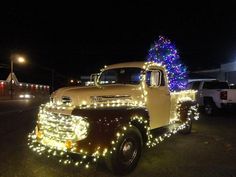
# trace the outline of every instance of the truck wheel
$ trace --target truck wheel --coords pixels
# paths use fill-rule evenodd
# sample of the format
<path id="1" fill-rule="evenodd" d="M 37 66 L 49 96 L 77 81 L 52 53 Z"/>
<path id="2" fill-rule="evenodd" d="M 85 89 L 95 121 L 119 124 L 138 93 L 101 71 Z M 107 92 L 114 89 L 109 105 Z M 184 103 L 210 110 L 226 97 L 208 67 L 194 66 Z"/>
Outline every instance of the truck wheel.
<path id="1" fill-rule="evenodd" d="M 194 113 L 192 109 L 191 111 L 191 104 L 193 107 L 193 103 L 191 102 L 183 102 L 178 108 L 178 110 L 177 110 L 179 113 L 181 124 L 186 123 L 185 128 L 179 131 L 182 134 L 190 134 L 192 129 L 192 122 L 194 117 Z"/>
<path id="2" fill-rule="evenodd" d="M 132 171 L 136 166 L 139 160 L 141 154 L 143 141 L 142 143 L 142 136 L 139 130 L 135 127 L 131 127 L 125 132 L 124 136 L 120 137 L 120 138 L 117 143 L 115 149 L 106 160 L 107 167 L 113 172 L 117 174 L 126 174 Z"/>
<path id="3" fill-rule="evenodd" d="M 206 115 L 213 115 L 215 111 L 215 106 L 213 102 L 211 101 L 207 101 L 204 105 L 204 111 Z"/>
<path id="4" fill-rule="evenodd" d="M 188 119 L 188 123 L 184 129 L 180 131 L 180 133 L 186 135 L 191 133 L 192 129 L 192 117 L 189 121 Z"/>

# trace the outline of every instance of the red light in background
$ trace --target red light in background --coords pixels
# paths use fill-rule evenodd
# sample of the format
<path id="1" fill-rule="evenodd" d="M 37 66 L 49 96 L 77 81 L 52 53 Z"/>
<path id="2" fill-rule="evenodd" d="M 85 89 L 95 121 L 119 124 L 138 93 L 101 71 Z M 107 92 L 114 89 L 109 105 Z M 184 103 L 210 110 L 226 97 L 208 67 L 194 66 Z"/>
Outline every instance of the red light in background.
<path id="1" fill-rule="evenodd" d="M 221 91 L 220 94 L 220 98 L 223 100 L 227 100 L 227 91 Z"/>
<path id="2" fill-rule="evenodd" d="M 34 89 L 34 85 L 32 83 L 31 85 L 31 89 Z"/>
<path id="3" fill-rule="evenodd" d="M 3 82 L 0 83 L 0 88 L 4 88 L 5 83 Z"/>

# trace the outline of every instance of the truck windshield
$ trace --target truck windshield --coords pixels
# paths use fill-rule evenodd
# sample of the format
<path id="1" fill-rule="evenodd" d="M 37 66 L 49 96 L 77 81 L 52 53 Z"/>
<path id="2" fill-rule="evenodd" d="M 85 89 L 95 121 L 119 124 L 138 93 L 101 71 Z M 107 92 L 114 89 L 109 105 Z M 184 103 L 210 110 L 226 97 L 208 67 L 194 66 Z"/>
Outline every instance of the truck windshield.
<path id="1" fill-rule="evenodd" d="M 105 71 L 101 73 L 99 80 L 99 84 L 103 85 L 110 84 L 135 84 L 135 85 L 140 83 L 140 77 L 142 69 L 140 68 L 114 68 L 116 69 L 105 70 Z"/>

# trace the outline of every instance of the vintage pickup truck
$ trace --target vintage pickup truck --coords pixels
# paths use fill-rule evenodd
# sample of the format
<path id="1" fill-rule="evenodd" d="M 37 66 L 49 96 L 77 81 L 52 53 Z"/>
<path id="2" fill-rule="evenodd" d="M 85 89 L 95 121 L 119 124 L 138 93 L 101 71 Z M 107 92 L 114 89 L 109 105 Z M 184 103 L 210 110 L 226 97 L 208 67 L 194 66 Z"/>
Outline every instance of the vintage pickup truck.
<path id="1" fill-rule="evenodd" d="M 29 146 L 35 151 L 41 154 L 45 151 L 54 155 L 63 154 L 79 154 L 84 158 L 89 157 L 93 157 L 93 161 L 99 158 L 105 159 L 108 167 L 115 173 L 126 173 L 132 171 L 137 164 L 141 154 L 143 145 L 151 147 L 156 145 L 164 139 L 179 131 L 186 134 L 191 132 L 192 124 L 192 120 L 198 118 L 197 106 L 195 102 L 195 97 L 196 91 L 191 90 L 187 90 L 176 92 L 170 92 L 168 86 L 167 70 L 160 64 L 152 62 L 127 62 L 108 66 L 103 68 L 100 73 L 95 79 L 95 85 L 84 87 L 67 87 L 59 89 L 52 94 L 50 102 L 41 106 L 37 119 L 37 124 L 35 129 L 29 136 Z M 80 161 L 74 164 L 76 165 L 83 163 L 84 162 Z M 69 161 L 64 161 L 64 163 L 72 163 Z M 159 133 L 154 132 L 158 129 Z"/>

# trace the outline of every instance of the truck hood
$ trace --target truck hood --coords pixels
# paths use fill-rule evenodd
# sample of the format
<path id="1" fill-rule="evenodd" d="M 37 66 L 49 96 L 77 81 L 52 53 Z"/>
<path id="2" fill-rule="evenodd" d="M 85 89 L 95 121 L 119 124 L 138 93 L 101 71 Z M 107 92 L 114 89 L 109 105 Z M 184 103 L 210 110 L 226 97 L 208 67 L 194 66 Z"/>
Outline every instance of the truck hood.
<path id="1" fill-rule="evenodd" d="M 141 95 L 141 90 L 139 85 L 132 85 L 117 84 L 113 85 L 108 85 L 99 87 L 95 86 L 77 87 L 65 87 L 58 90 L 52 94 L 52 98 L 54 102 L 64 102 L 65 100 L 70 102 L 71 103 L 76 106 L 90 104 L 96 102 L 108 101 L 112 101 L 118 99 L 131 99 L 136 101 L 140 101 L 142 100 Z"/>

